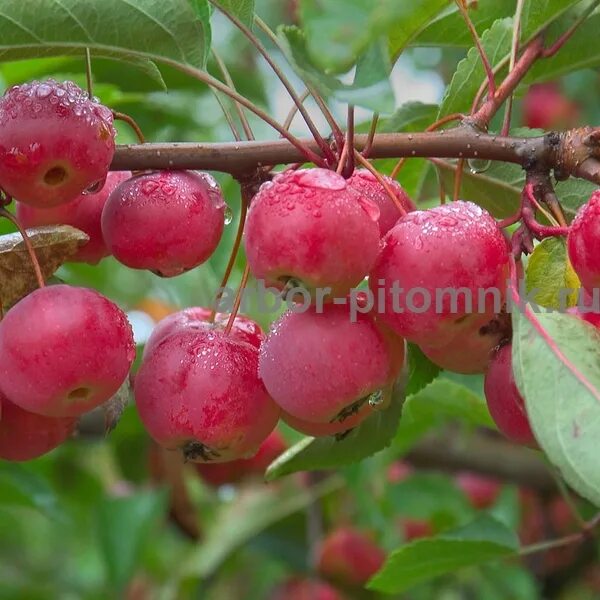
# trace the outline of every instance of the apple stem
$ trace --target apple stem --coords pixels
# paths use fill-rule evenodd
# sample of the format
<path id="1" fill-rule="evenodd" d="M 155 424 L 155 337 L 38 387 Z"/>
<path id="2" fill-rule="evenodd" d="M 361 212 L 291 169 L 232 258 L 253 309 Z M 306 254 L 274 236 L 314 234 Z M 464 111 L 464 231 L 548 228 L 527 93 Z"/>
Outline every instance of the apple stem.
<path id="1" fill-rule="evenodd" d="M 233 90 L 237 92 L 235 84 L 225 63 L 213 47 L 211 49 L 213 56 L 226 84 Z M 247 140 L 255 140 L 253 132 L 246 116 L 240 103 L 234 100 L 234 104 Z"/>
<path id="2" fill-rule="evenodd" d="M 229 318 L 225 327 L 224 332 L 226 335 L 230 334 L 234 322 L 240 307 L 242 297 L 244 290 L 246 287 L 249 276 L 249 267 L 248 263 L 246 263 L 234 302 Z"/>
<path id="3" fill-rule="evenodd" d="M 243 183 L 241 186 L 241 199 L 240 218 L 236 235 L 231 251 L 226 269 L 219 288 L 221 290 L 225 288 L 227 284 L 235 263 L 242 240 L 246 217 L 250 198 L 246 187 Z M 214 323 L 218 305 L 221 296 L 220 294 L 216 297 L 208 322 Z"/>
<path id="4" fill-rule="evenodd" d="M 343 176 L 347 179 L 352 176 L 355 168 L 355 159 L 354 136 L 354 105 L 348 105 L 347 118 L 347 127 L 345 145 L 348 149 L 342 172 Z"/>
<path id="5" fill-rule="evenodd" d="M 224 14 L 243 34 L 264 58 L 284 87 L 297 107 L 324 157 L 331 163 L 335 162 L 335 157 L 331 149 L 320 134 L 290 82 L 283 72 L 260 41 L 253 32 L 232 13 L 215 0 L 209 1 Z"/>
<path id="6" fill-rule="evenodd" d="M 93 79 L 92 75 L 91 54 L 90 49 L 86 47 L 85 50 L 85 58 L 86 80 L 88 97 L 91 99 L 93 96 Z"/>
<path id="7" fill-rule="evenodd" d="M 145 144 L 146 142 L 145 137 L 141 129 L 133 117 L 124 113 L 112 110 L 114 120 L 119 120 L 124 122 L 128 124 L 134 132 L 140 144 Z"/>
<path id="8" fill-rule="evenodd" d="M 364 148 L 362 151 L 362 156 L 368 160 L 372 147 L 374 138 L 377 128 L 379 117 L 379 113 L 374 113 L 372 119 L 367 140 Z"/>
<path id="9" fill-rule="evenodd" d="M 478 33 L 471 19 L 467 8 L 460 0 L 456 0 L 456 3 L 467 26 L 472 36 L 482 62 L 487 78 L 488 96 L 490 100 L 494 97 L 496 90 L 496 86 L 493 69 L 492 68 Z"/>
<path id="10" fill-rule="evenodd" d="M 509 61 L 509 73 L 513 71 L 516 61 L 519 48 L 522 16 L 525 0 L 517 0 L 517 4 L 514 19 L 510 58 Z M 501 131 L 501 135 L 508 135 L 510 128 L 514 94 L 512 93 L 508 96 L 505 110 L 504 119 Z"/>
<path id="11" fill-rule="evenodd" d="M 29 255 L 34 271 L 39 288 L 45 288 L 45 283 L 41 268 L 34 249 L 26 230 L 22 227 L 18 220 L 14 215 L 4 208 L 0 208 L 0 215 L 12 222 L 17 228 L 23 239 L 24 244 Z"/>
<path id="12" fill-rule="evenodd" d="M 408 213 L 403 206 L 400 199 L 399 199 L 383 176 L 372 166 L 370 162 L 363 157 L 358 150 L 354 149 L 354 156 L 357 162 L 358 162 L 365 168 L 370 171 L 385 190 L 388 195 L 402 215 L 404 216 Z"/>

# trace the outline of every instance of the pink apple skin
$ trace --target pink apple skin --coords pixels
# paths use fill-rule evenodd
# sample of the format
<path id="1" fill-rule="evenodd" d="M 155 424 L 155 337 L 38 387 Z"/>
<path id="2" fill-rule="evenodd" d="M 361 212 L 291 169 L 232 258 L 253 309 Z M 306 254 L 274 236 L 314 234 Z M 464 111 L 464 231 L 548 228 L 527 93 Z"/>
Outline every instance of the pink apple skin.
<path id="1" fill-rule="evenodd" d="M 476 323 L 474 327 L 464 330 L 445 345 L 440 347 L 434 347 L 420 346 L 423 353 L 433 362 L 445 370 L 466 374 L 484 373 L 488 367 L 499 345 L 510 333 L 499 328 L 499 320 L 493 320 L 489 324 L 482 326 Z"/>
<path id="2" fill-rule="evenodd" d="M 484 301 L 479 306 L 479 290 L 494 288 L 499 291 L 498 305 L 504 304 L 509 255 L 506 241 L 492 216 L 485 210 L 470 202 L 457 201 L 424 211 L 414 211 L 399 220 L 383 239 L 384 246 L 369 276 L 369 285 L 377 299 L 379 287 L 385 289 L 385 306 L 378 311 L 378 317 L 396 333 L 418 344 L 432 348 L 446 345 L 463 331 L 486 324 L 494 317 L 496 308 L 492 293 L 485 294 Z M 458 294 L 455 311 L 452 306 L 450 293 L 441 294 L 441 290 L 465 288 L 474 303 L 470 312 L 463 293 Z M 395 282 L 403 291 L 399 293 L 394 307 L 393 287 Z M 424 292 L 431 301 L 428 309 L 422 309 Z M 436 310 L 436 299 L 441 298 L 440 310 Z"/>
<path id="3" fill-rule="evenodd" d="M 211 325 L 208 321 L 211 314 L 211 309 L 206 307 L 190 307 L 169 315 L 160 321 L 154 329 L 144 348 L 144 356 L 146 356 L 164 339 L 180 329 L 203 330 L 223 330 L 228 322 L 229 314 L 223 313 L 217 313 L 215 317 L 215 324 Z M 248 317 L 241 315 L 236 315 L 231 331 L 231 337 L 239 341 L 246 342 L 258 349 L 265 338 L 265 334 L 259 325 Z"/>
<path id="4" fill-rule="evenodd" d="M 158 171 L 135 176 L 122 183 L 110 194 L 102 214 L 102 231 L 107 247 L 119 262 L 136 269 L 147 269 L 165 277 L 176 276 L 205 262 L 215 250 L 221 238 L 224 226 L 225 203 L 220 188 L 212 176 L 207 173 L 187 171 Z"/>
<path id="5" fill-rule="evenodd" d="M 473 507 L 480 509 L 488 508 L 494 504 L 501 491 L 501 484 L 496 480 L 476 473 L 465 471 L 456 475 L 455 481 L 459 488 L 465 493 Z"/>
<path id="6" fill-rule="evenodd" d="M 186 459 L 196 462 L 220 462 L 251 457 L 275 427 L 281 411 L 271 399 L 258 375 L 258 352 L 256 348 L 216 330 L 198 330 L 182 328 L 162 340 L 145 358 L 135 379 L 134 390 L 139 415 L 148 432 L 158 444 L 169 449 L 181 449 Z"/>
<path id="7" fill-rule="evenodd" d="M 217 487 L 221 485 L 237 483 L 247 478 L 263 476 L 268 466 L 281 454 L 287 449 L 287 444 L 279 432 L 275 429 L 263 442 L 254 456 L 248 459 L 241 459 L 223 463 L 196 463 L 195 467 L 197 472 L 204 481 L 210 485 Z"/>
<path id="8" fill-rule="evenodd" d="M 392 339 L 380 330 L 370 314 L 358 314 L 355 322 L 351 321 L 348 306 L 325 304 L 322 313 L 313 308 L 301 313 L 286 312 L 272 327 L 261 348 L 259 372 L 269 393 L 285 412 L 302 421 L 325 424 L 329 424 L 337 420 L 343 424 L 346 418 L 352 414 L 352 405 L 391 384 L 396 376 L 402 363 L 404 350 L 403 341 L 396 338 Z M 342 411 L 350 412 L 345 416 Z"/>
<path id="9" fill-rule="evenodd" d="M 77 262 L 82 262 L 95 265 L 103 258 L 110 254 L 103 239 L 101 228 L 101 217 L 103 208 L 110 193 L 122 182 L 131 177 L 131 173 L 127 171 L 114 171 L 108 173 L 104 186 L 97 193 L 89 194 L 81 194 L 74 200 L 52 208 L 41 208 L 17 202 L 16 207 L 16 214 L 21 225 L 26 228 L 36 227 L 46 225 L 63 224 L 70 225 L 86 233 L 90 239 L 70 260 Z"/>
<path id="10" fill-rule="evenodd" d="M 551 82 L 549 83 L 535 84 L 530 87 L 523 100 L 523 117 L 526 127 L 544 129 L 566 129 L 570 127 L 574 127 L 577 123 L 579 112 L 577 105 L 563 94 L 557 84 Z"/>
<path id="11" fill-rule="evenodd" d="M 268 600 L 346 600 L 345 596 L 329 584 L 321 581 L 305 579 L 298 577 L 294 577 L 277 586 L 269 595 Z"/>
<path id="12" fill-rule="evenodd" d="M 568 255 L 571 263 L 579 278 L 584 288 L 590 292 L 595 288 L 600 288 L 600 190 L 596 190 L 591 196 L 587 203 L 580 207 L 571 225 L 567 240 Z"/>
<path id="13" fill-rule="evenodd" d="M 317 569 L 322 576 L 340 583 L 353 586 L 362 586 L 381 568 L 385 560 L 385 553 L 365 532 L 349 527 L 341 527 L 326 535 L 317 551 Z"/>
<path id="14" fill-rule="evenodd" d="M 9 401 L 4 396 L 0 395 L 0 404 L 2 415 L 0 422 L 0 459 L 10 461 L 28 461 L 47 453 L 57 447 L 69 438 L 75 429 L 76 418 L 70 417 L 48 417 L 26 411 Z"/>
<path id="15" fill-rule="evenodd" d="M 87 93 L 70 81 L 62 83 L 50 79 L 43 82 L 33 82 L 10 88 L 0 100 L 0 188 L 20 202 L 41 208 L 53 207 L 73 200 L 86 189 L 105 178 L 114 153 L 116 132 L 113 126 L 112 112 L 106 107 L 88 98 Z"/>
<path id="16" fill-rule="evenodd" d="M 373 413 L 373 409 L 366 403 L 359 408 L 357 412 L 341 420 L 336 420 L 332 422 L 321 423 L 317 423 L 299 419 L 287 413 L 282 412 L 281 419 L 288 425 L 297 431 L 306 435 L 314 437 L 322 437 L 343 434 L 358 426 L 368 417 Z"/>
<path id="17" fill-rule="evenodd" d="M 357 169 L 348 181 L 348 185 L 360 195 L 367 198 L 373 202 L 378 206 L 380 213 L 379 221 L 380 235 L 383 236 L 388 232 L 403 215 L 381 184 L 369 170 L 365 169 Z M 405 212 L 410 212 L 416 210 L 416 207 L 408 195 L 397 181 L 387 176 L 383 176 L 384 179 L 394 192 Z"/>
<path id="18" fill-rule="evenodd" d="M 509 439 L 521 445 L 537 447 L 537 443 L 534 437 L 525 408 L 525 403 L 516 385 L 512 368 L 512 344 L 506 344 L 500 348 L 491 362 L 484 379 L 484 391 L 489 411 L 499 430 Z"/>
<path id="19" fill-rule="evenodd" d="M 94 290 L 64 285 L 53 285 L 34 291 L 11 308 L 0 323 L 0 388 L 7 398 L 25 410 L 43 415 L 57 417 L 78 416 L 96 407 L 112 397 L 126 378 L 135 355 L 135 348 L 131 328 L 123 311 L 109 300 Z"/>
<path id="20" fill-rule="evenodd" d="M 273 181 L 263 184 L 250 205 L 244 236 L 245 249 L 252 274 L 268 286 L 283 289 L 289 280 L 297 282 L 310 292 L 317 288 L 332 287 L 332 297 L 343 297 L 367 275 L 375 260 L 380 246 L 378 221 L 379 209 L 372 201 L 361 197 L 352 190 L 344 178 L 329 170 L 315 168 L 289 171 L 276 175 Z"/>

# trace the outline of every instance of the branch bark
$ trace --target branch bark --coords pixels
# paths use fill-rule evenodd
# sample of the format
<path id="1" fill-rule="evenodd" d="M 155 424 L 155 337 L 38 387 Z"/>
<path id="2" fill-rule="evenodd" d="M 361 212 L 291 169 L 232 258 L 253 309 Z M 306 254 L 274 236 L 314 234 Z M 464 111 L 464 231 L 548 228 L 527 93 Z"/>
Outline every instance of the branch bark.
<path id="1" fill-rule="evenodd" d="M 454 473 L 467 470 L 534 489 L 543 494 L 558 494 L 557 484 L 539 453 L 529 449 L 511 444 L 502 439 L 478 433 L 466 438 L 449 432 L 441 435 L 427 436 L 416 445 L 405 457 L 408 462 L 418 468 L 430 468 Z"/>
<path id="2" fill-rule="evenodd" d="M 428 158 L 476 158 L 520 164 L 527 169 L 534 168 L 559 171 L 561 178 L 575 176 L 600 184 L 600 129 L 587 128 L 558 133 L 554 131 L 539 137 L 506 137 L 482 133 L 466 124 L 455 128 L 436 132 L 410 133 L 384 133 L 375 135 L 369 154 L 371 159 L 382 158 L 421 157 Z M 181 169 L 202 169 L 229 173 L 241 179 L 261 167 L 283 164 L 302 163 L 305 159 L 301 151 L 288 141 L 281 140 L 214 143 L 153 143 L 118 146 L 110 170 Z M 355 135 L 355 148 L 360 151 L 369 145 L 369 135 Z M 300 141 L 313 151 L 318 153 L 318 148 L 313 139 L 304 139 Z"/>

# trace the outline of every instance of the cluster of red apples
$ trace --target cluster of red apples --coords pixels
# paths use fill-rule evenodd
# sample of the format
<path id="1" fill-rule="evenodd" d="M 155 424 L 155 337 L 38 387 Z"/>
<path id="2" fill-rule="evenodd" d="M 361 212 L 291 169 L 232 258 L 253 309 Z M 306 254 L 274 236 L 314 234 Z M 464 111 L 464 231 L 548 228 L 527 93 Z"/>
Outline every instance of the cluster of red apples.
<path id="1" fill-rule="evenodd" d="M 348 179 L 325 168 L 288 169 L 262 185 L 250 204 L 244 235 L 245 250 L 252 275 L 284 294 L 299 288 L 311 297 L 310 306 L 285 312 L 267 335 L 248 317 L 223 315 L 201 307 L 185 309 L 159 322 L 148 342 L 133 386 L 137 408 L 147 431 L 162 447 L 180 450 L 188 461 L 217 463 L 252 458 L 280 420 L 311 436 L 343 435 L 389 403 L 395 382 L 405 362 L 405 340 L 416 344 L 439 367 L 462 373 L 486 373 L 486 397 L 500 430 L 519 443 L 535 445 L 522 401 L 513 380 L 510 352 L 510 319 L 498 309 L 496 298 L 488 295 L 476 311 L 470 310 L 465 294 L 417 311 L 406 295 L 395 295 L 394 286 L 427 293 L 433 299 L 439 289 L 466 290 L 475 299 L 481 290 L 493 288 L 504 298 L 509 261 L 509 245 L 493 217 L 474 203 L 458 201 L 427 210 L 417 210 L 397 181 L 358 169 Z M 108 172 L 115 145 L 112 113 L 73 84 L 49 81 L 13 87 L 0 99 L 0 185 L 7 198 L 17 199 L 16 212 L 22 226 L 65 223 L 85 231 L 90 239 L 75 258 L 91 264 L 110 254 L 130 268 L 147 269 L 165 277 L 178 275 L 206 261 L 218 245 L 224 226 L 225 201 L 214 179 L 206 173 L 172 171 L 132 173 Z M 95 291 L 57 284 L 36 290 L 10 309 L 0 324 L 0 457 L 23 461 L 48 451 L 69 437 L 79 416 L 109 400 L 127 378 L 135 353 L 131 330 L 121 309 Z M 363 303 L 353 319 L 348 296 L 367 280 L 376 308 Z M 584 241 L 569 246 L 594 256 L 585 225 L 572 232 Z M 586 259 L 573 259 L 578 273 Z"/>

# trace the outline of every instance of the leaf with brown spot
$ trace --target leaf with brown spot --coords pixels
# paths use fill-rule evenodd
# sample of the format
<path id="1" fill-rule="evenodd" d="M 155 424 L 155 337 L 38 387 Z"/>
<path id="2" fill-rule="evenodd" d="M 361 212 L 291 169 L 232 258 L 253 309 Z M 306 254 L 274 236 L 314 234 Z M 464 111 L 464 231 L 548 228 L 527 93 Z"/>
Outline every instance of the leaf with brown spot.
<path id="1" fill-rule="evenodd" d="M 15 233 L 0 236 L 0 301 L 3 311 L 7 310 L 22 298 L 38 287 L 37 281 L 32 263 L 20 233 Z M 87 234 L 73 227 L 66 225 L 56 225 L 29 229 L 27 232 L 37 257 L 44 279 L 48 279 L 65 262 L 77 252 L 79 248 L 89 241 Z"/>

